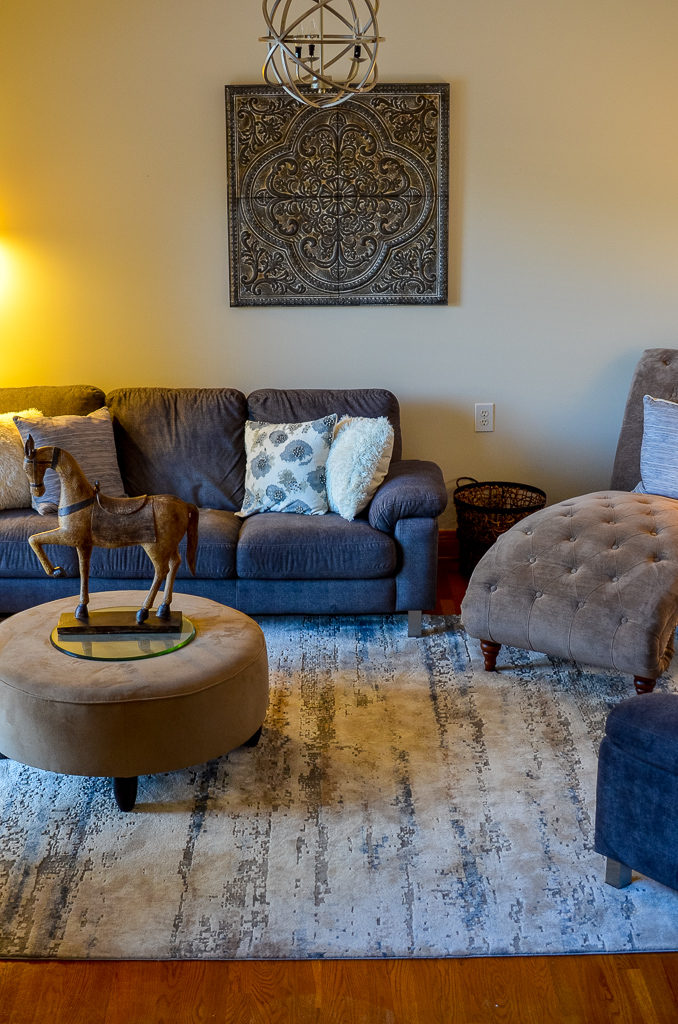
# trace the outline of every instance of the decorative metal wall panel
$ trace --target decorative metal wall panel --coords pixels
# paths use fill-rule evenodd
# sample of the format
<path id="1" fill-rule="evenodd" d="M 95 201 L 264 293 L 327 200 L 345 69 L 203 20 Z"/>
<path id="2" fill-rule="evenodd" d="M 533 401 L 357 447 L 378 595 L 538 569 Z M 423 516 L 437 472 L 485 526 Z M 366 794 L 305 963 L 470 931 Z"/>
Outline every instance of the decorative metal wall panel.
<path id="1" fill-rule="evenodd" d="M 231 306 L 278 305 L 444 304 L 447 300 L 448 194 L 449 166 L 449 85 L 441 83 L 432 85 L 377 85 L 372 92 L 349 99 L 339 107 L 322 110 L 303 106 L 282 91 L 263 86 L 226 86 Z"/>

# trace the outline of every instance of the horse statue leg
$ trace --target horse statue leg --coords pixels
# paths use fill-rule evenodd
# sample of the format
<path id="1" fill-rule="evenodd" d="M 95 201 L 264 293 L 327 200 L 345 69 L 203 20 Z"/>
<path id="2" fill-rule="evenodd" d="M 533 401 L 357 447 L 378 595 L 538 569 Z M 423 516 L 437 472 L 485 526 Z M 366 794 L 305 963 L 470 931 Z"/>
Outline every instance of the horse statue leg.
<path id="1" fill-rule="evenodd" d="M 91 544 L 81 544 L 76 547 L 79 562 L 80 582 L 80 592 L 79 603 L 75 611 L 75 617 L 80 620 L 88 620 L 89 585 L 88 583 L 92 548 Z"/>
<path id="2" fill-rule="evenodd" d="M 48 576 L 57 578 L 66 576 L 65 570 L 60 566 L 53 566 L 44 552 L 43 547 L 44 544 L 59 544 L 63 543 L 60 536 L 61 531 L 57 528 L 56 530 L 48 531 L 30 536 L 28 539 L 29 544 L 38 558 L 43 569 Z"/>
<path id="3" fill-rule="evenodd" d="M 168 570 L 167 562 L 160 562 L 150 554 L 149 548 L 154 549 L 157 545 L 143 544 L 144 549 L 153 563 L 154 567 L 154 577 L 151 587 L 141 608 L 139 608 L 136 614 L 136 622 L 141 625 L 149 617 L 149 611 L 152 606 L 161 584 Z"/>
<path id="4" fill-rule="evenodd" d="M 156 614 L 159 619 L 170 619 L 170 609 L 174 583 L 177 571 L 181 563 L 181 558 L 178 547 L 170 557 L 169 568 L 166 578 L 162 604 L 160 605 Z"/>

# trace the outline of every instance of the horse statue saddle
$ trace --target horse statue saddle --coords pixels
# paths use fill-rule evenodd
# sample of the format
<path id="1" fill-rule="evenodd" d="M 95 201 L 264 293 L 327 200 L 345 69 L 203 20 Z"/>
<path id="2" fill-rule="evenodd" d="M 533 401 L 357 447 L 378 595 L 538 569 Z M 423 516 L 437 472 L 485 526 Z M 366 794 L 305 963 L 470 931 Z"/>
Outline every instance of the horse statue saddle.
<path id="1" fill-rule="evenodd" d="M 95 482 L 95 499 L 92 518 L 92 529 L 95 542 L 105 544 L 115 539 L 116 543 L 129 544 L 139 544 L 155 542 L 157 538 L 153 505 L 148 495 L 129 497 L 115 497 L 101 493 L 98 488 L 99 483 Z"/>
<path id="2" fill-rule="evenodd" d="M 109 514 L 118 516 L 123 515 L 132 515 L 138 512 L 145 506 L 148 501 L 148 495 L 144 495 L 132 497 L 114 497 L 101 493 L 98 488 L 98 481 L 95 483 L 96 501 L 103 512 Z"/>

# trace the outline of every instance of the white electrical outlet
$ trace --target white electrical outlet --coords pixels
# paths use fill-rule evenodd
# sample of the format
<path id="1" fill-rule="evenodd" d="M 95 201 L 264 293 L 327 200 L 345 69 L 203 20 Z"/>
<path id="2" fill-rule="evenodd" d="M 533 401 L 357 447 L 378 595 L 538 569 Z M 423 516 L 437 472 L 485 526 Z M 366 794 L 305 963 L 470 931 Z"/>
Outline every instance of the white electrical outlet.
<path id="1" fill-rule="evenodd" d="M 494 430 L 494 403 L 475 403 L 475 432 L 488 432 Z"/>

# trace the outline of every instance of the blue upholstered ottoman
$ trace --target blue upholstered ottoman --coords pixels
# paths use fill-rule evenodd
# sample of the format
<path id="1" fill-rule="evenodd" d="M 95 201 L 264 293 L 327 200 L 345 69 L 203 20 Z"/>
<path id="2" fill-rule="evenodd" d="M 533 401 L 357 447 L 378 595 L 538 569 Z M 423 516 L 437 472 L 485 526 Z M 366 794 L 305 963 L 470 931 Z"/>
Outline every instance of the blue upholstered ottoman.
<path id="1" fill-rule="evenodd" d="M 595 834 L 595 849 L 607 858 L 606 881 L 617 888 L 630 884 L 632 869 L 674 889 L 678 889 L 678 694 L 654 694 L 637 695 L 620 703 L 609 714 L 599 756 Z"/>

